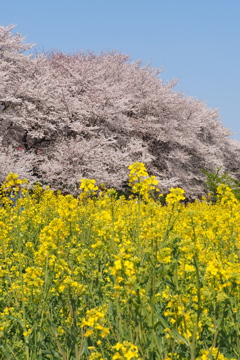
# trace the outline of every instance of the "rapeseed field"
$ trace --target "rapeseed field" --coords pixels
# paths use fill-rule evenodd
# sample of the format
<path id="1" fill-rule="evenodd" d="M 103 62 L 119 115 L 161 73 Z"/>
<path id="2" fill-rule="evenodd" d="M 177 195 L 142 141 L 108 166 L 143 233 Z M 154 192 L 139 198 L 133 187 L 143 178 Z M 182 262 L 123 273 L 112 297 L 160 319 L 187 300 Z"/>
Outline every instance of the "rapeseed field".
<path id="1" fill-rule="evenodd" d="M 184 203 L 184 191 L 178 188 L 170 189 L 163 206 L 157 187 L 158 182 L 154 176 L 149 176 L 143 163 L 134 163 L 129 168 L 129 185 L 133 194 L 128 198 L 121 196 L 113 189 L 99 188 L 94 180 L 85 179 L 81 181 L 78 199 L 36 184 L 31 188 L 26 180 L 20 180 L 16 174 L 10 173 L 2 187 L 0 206 L 0 359 L 29 360 L 57 359 L 70 360 L 166 360 L 175 359 L 217 360 L 240 359 L 240 204 L 226 185 L 219 185 L 217 202 L 213 204 L 204 198 L 193 203 Z"/>

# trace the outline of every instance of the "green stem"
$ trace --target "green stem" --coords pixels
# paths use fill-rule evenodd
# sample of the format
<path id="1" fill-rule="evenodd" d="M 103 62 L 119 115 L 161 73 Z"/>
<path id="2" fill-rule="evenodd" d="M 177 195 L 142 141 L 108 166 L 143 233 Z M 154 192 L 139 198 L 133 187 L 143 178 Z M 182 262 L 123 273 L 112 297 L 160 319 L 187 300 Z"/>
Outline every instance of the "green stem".
<path id="1" fill-rule="evenodd" d="M 200 294 L 201 285 L 200 281 L 198 263 L 196 258 L 194 255 L 194 264 L 196 271 L 196 278 L 197 292 L 198 306 L 197 313 L 197 317 L 193 332 L 193 335 L 191 347 L 191 360 L 195 360 L 195 355 L 196 339 L 198 327 L 199 322 L 201 313 L 201 292 Z"/>

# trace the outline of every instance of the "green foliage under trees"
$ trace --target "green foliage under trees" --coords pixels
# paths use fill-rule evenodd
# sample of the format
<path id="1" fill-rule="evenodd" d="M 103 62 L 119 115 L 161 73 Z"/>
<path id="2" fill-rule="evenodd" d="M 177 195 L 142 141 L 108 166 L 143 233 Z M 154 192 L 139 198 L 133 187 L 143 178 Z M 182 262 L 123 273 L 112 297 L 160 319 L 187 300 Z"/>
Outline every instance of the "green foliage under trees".
<path id="1" fill-rule="evenodd" d="M 217 196 L 217 189 L 220 184 L 223 184 L 228 186 L 233 192 L 235 196 L 239 201 L 240 199 L 240 181 L 232 176 L 227 172 L 223 171 L 222 167 L 220 167 L 215 170 L 209 171 L 202 169 L 202 171 L 206 177 L 207 178 L 205 184 L 206 187 L 208 191 L 211 195 L 214 200 L 216 200 Z"/>

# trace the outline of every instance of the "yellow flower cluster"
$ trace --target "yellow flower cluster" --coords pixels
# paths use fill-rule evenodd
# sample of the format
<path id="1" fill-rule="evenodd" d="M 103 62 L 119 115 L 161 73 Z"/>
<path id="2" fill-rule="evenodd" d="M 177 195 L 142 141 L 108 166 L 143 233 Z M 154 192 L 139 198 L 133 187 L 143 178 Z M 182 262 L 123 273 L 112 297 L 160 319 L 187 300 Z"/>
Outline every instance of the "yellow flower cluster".
<path id="1" fill-rule="evenodd" d="M 223 205 L 230 204 L 228 205 L 233 206 L 238 203 L 236 198 L 232 191 L 231 190 L 228 186 L 224 184 L 220 184 L 218 187 L 217 192 L 218 195 L 220 200 L 220 203 Z"/>
<path id="2" fill-rule="evenodd" d="M 151 196 L 151 192 L 156 190 L 157 180 L 149 176 L 143 163 L 136 163 L 130 166 L 129 182 L 134 196 L 129 199 L 112 189 L 107 190 L 102 187 L 100 193 L 95 181 L 85 179 L 81 184 L 81 194 L 79 198 L 55 192 L 48 188 L 43 189 L 38 183 L 30 190 L 26 181 L 19 180 L 17 175 L 11 174 L 2 186 L 0 202 L 0 323 L 1 357 L 8 359 L 14 354 L 21 360 L 34 358 L 100 360 L 134 359 L 148 360 L 152 358 L 165 360 L 176 359 L 240 359 L 240 205 L 229 188 L 224 185 L 218 187 L 218 201 L 214 205 L 206 200 L 184 203 L 184 190 L 172 188 L 166 198 L 166 205 L 162 205 L 157 195 Z M 16 181 L 24 185 L 21 197 L 15 197 L 15 203 L 8 200 Z"/>
<path id="3" fill-rule="evenodd" d="M 218 348 L 213 347 L 208 350 L 202 350 L 201 353 L 202 355 L 195 360 L 229 360 L 235 360 L 232 358 L 226 357 L 222 354 L 221 353 Z"/>
<path id="4" fill-rule="evenodd" d="M 132 192 L 142 198 L 143 200 L 148 201 L 150 196 L 151 192 L 160 190 L 155 187 L 157 186 L 159 182 L 156 178 L 156 176 L 149 176 L 145 166 L 143 163 L 136 162 L 129 166 L 128 169 L 130 170 L 129 177 L 129 184 L 132 190 Z"/>
<path id="5" fill-rule="evenodd" d="M 130 360 L 132 359 L 136 360 L 141 358 L 139 358 L 138 350 L 137 346 L 136 346 L 131 343 L 127 341 L 122 342 L 124 343 L 118 343 L 113 347 L 116 351 L 114 355 L 112 356 L 112 360 Z"/>
<path id="6" fill-rule="evenodd" d="M 6 191 L 7 190 L 12 190 L 10 189 L 18 190 L 20 186 L 20 185 L 24 184 L 28 184 L 28 181 L 26 179 L 20 180 L 22 179 L 19 179 L 18 175 L 10 172 L 7 176 L 6 179 L 6 180 L 2 186 L 2 189 Z"/>
<path id="7" fill-rule="evenodd" d="M 169 193 L 166 197 L 166 202 L 169 204 L 174 204 L 178 203 L 182 200 L 185 200 L 185 196 L 182 194 L 184 194 L 184 190 L 180 188 L 171 188 L 170 191 L 170 195 Z"/>
<path id="8" fill-rule="evenodd" d="M 96 191 L 99 189 L 97 185 L 95 180 L 87 179 L 83 178 L 81 181 L 81 183 L 79 189 L 82 190 L 81 195 L 80 193 L 80 198 L 83 199 L 88 197 L 95 196 L 96 195 Z"/>
<path id="9" fill-rule="evenodd" d="M 85 332 L 85 337 L 89 337 L 95 333 L 95 330 L 99 330 L 98 335 L 102 338 L 106 337 L 109 333 L 109 328 L 105 327 L 105 318 L 106 308 L 105 311 L 103 307 L 96 309 L 87 310 L 85 319 L 83 319 L 81 327 L 86 327 L 90 328 Z"/>

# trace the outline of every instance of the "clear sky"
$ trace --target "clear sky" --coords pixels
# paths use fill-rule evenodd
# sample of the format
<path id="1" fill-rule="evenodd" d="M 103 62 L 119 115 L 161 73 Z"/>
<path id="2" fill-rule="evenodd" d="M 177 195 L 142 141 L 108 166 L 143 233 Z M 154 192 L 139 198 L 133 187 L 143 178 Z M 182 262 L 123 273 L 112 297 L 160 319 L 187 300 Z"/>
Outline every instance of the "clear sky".
<path id="1" fill-rule="evenodd" d="M 164 69 L 162 77 L 166 82 L 175 79 L 180 79 L 176 90 L 205 101 L 210 108 L 219 108 L 222 124 L 236 134 L 233 137 L 240 141 L 240 0 L 66 0 L 2 0 L 0 7 L 0 25 L 17 24 L 16 31 L 27 37 L 25 41 L 35 43 L 38 51 L 59 50 L 66 52 L 73 52 L 81 50 L 88 50 L 98 53 L 102 51 L 116 50 L 131 56 L 133 60 L 141 59 L 145 63 L 150 61 L 152 66 Z"/>

